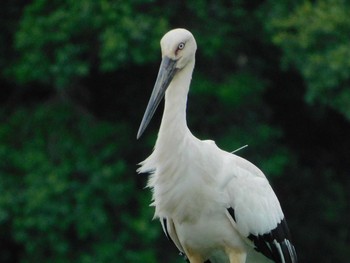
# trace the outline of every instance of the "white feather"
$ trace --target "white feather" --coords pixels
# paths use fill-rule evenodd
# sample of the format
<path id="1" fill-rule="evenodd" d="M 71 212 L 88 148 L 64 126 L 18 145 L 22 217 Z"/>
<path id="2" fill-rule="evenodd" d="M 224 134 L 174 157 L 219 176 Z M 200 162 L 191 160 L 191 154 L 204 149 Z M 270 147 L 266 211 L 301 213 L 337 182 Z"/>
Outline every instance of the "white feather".
<path id="1" fill-rule="evenodd" d="M 209 258 L 214 262 L 229 263 L 229 253 L 236 251 L 247 255 L 247 262 L 253 262 L 257 259 L 261 261 L 264 257 L 254 251 L 252 244 L 247 238 L 250 234 L 257 235 L 264 234 L 274 229 L 283 218 L 283 214 L 278 200 L 264 174 L 254 165 L 242 158 L 219 149 L 213 141 L 202 141 L 193 136 L 187 127 L 186 118 L 186 111 L 187 95 L 195 62 L 194 56 L 196 45 L 194 38 L 187 30 L 179 29 L 168 32 L 162 39 L 162 56 L 174 57 L 179 67 L 165 94 L 165 108 L 156 144 L 153 153 L 143 162 L 137 172 L 151 172 L 147 186 L 153 190 L 153 200 L 152 204 L 155 208 L 155 217 L 160 219 L 167 218 L 167 224 L 162 223 L 163 228 L 169 235 L 179 249 L 187 253 L 193 251 L 205 260 Z M 186 47 L 177 59 L 173 53 L 179 43 L 186 43 Z M 227 211 L 229 207 L 233 207 L 235 214 L 235 221 Z M 240 263 L 244 263 L 246 257 L 242 255 Z"/>

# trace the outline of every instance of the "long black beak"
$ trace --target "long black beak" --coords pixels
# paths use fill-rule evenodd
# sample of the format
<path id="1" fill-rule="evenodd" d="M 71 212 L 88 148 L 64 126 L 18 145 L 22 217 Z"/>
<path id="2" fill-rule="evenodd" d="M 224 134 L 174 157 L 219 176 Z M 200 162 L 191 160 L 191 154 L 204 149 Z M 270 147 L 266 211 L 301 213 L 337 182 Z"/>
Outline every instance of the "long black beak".
<path id="1" fill-rule="evenodd" d="M 177 61 L 165 56 L 164 57 L 161 63 L 156 82 L 154 87 L 149 101 L 141 123 L 137 135 L 137 139 L 139 139 L 148 125 L 154 114 L 160 102 L 164 96 L 165 92 L 173 78 L 176 72 L 176 63 Z"/>

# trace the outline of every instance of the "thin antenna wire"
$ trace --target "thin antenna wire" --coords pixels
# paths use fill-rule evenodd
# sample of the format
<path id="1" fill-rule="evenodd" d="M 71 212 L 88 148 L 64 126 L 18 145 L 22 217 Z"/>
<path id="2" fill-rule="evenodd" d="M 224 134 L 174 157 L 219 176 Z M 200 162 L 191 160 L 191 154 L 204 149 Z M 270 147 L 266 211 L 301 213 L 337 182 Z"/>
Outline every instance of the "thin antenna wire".
<path id="1" fill-rule="evenodd" d="M 247 145 L 245 145 L 241 147 L 231 152 L 231 153 L 235 153 L 249 146 Z"/>

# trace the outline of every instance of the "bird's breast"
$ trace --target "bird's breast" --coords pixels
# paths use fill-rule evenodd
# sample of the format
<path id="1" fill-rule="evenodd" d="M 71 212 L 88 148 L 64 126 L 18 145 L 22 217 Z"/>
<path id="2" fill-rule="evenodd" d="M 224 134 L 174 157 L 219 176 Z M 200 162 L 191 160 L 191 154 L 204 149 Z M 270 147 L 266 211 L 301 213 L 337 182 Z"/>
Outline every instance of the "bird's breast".
<path id="1" fill-rule="evenodd" d="M 206 180 L 198 175 L 191 169 L 172 169 L 163 172 L 170 173 L 172 170 L 172 174 L 165 174 L 160 172 L 160 174 L 155 173 L 154 176 L 160 178 L 153 186 L 153 194 L 154 204 L 156 208 L 156 216 L 163 217 L 168 217 L 175 218 L 179 221 L 192 221 L 197 219 L 202 213 L 212 209 L 213 207 L 217 207 L 220 201 L 218 197 L 220 193 L 216 191 L 215 181 L 208 184 L 205 182 L 211 180 Z M 164 180 L 165 176 L 169 180 Z"/>
<path id="2" fill-rule="evenodd" d="M 205 149 L 206 143 L 200 142 L 200 144 L 187 145 L 182 151 L 174 148 L 172 154 L 155 156 L 155 172 L 150 177 L 148 186 L 153 188 L 153 204 L 156 208 L 155 217 L 169 217 L 177 219 L 179 221 L 192 221 L 197 219 L 203 213 L 209 213 L 219 207 L 223 208 L 225 206 L 220 188 L 220 181 L 219 177 L 221 165 L 212 155 L 207 155 Z M 210 144 L 209 147 L 214 147 Z"/>

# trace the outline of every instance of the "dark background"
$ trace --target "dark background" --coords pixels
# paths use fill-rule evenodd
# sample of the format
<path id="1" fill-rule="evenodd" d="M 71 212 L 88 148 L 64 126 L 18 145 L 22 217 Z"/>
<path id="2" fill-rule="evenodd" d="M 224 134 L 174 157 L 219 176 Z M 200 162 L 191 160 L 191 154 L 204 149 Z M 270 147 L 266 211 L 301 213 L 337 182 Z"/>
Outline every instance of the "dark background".
<path id="1" fill-rule="evenodd" d="M 347 1 L 336 0 L 318 1 L 268 1 L 209 1 L 199 0 L 189 1 L 37 0 L 31 1 L 5 0 L 1 2 L 0 15 L 0 262 L 143 262 L 183 262 L 176 250 L 166 239 L 157 221 L 152 221 L 153 209 L 149 205 L 151 197 L 146 185 L 147 175 L 136 175 L 137 164 L 150 154 L 155 141 L 161 114 L 160 110 L 142 138 L 136 141 L 136 133 L 154 83 L 160 61 L 159 39 L 171 28 L 185 27 L 194 34 L 198 45 L 196 67 L 189 96 L 188 123 L 194 134 L 202 139 L 212 138 L 225 150 L 232 151 L 246 144 L 250 146 L 237 153 L 253 162 L 265 172 L 277 194 L 286 215 L 301 262 L 347 262 L 350 255 L 349 163 L 350 131 L 350 7 Z"/>

